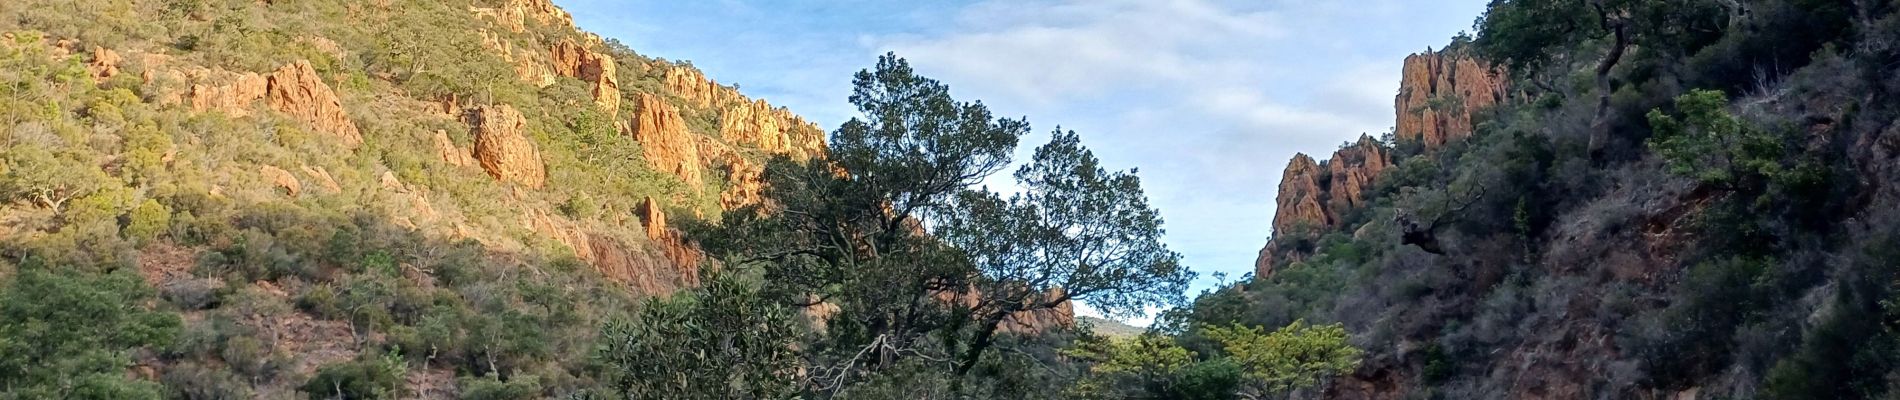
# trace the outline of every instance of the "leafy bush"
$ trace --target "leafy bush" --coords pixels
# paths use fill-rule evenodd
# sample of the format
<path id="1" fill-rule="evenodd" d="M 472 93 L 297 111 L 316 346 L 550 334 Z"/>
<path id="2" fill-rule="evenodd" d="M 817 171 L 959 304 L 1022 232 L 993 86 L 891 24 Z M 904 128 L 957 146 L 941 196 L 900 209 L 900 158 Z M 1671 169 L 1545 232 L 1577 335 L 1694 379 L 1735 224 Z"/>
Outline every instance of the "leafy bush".
<path id="1" fill-rule="evenodd" d="M 373 355 L 367 354 L 359 360 L 328 365 L 320 367 L 316 375 L 299 388 L 313 400 L 336 399 L 345 400 L 368 399 L 390 399 L 400 397 L 407 368 L 400 354 L 392 353 Z"/>
<path id="2" fill-rule="evenodd" d="M 461 398 L 467 400 L 528 400 L 540 398 L 541 385 L 537 377 L 530 375 L 523 375 L 517 376 L 505 382 L 492 375 L 481 378 L 465 378 L 460 381 L 461 391 Z"/>
<path id="3" fill-rule="evenodd" d="M 153 291 L 129 271 L 101 274 L 81 273 L 68 268 L 48 267 L 29 261 L 0 291 L 0 398 L 139 399 L 161 398 L 158 384 L 127 377 L 126 371 L 131 365 L 130 352 L 135 348 L 164 345 L 175 337 L 181 322 L 176 315 L 150 311 L 145 305 Z"/>
<path id="4" fill-rule="evenodd" d="M 773 398 L 788 395 L 796 388 L 793 378 L 796 372 L 793 321 L 787 309 L 764 300 L 755 284 L 739 281 L 734 274 L 718 274 L 708 281 L 703 289 L 677 294 L 671 299 L 647 303 L 637 322 L 610 323 L 602 334 L 603 345 L 599 357 L 616 378 L 615 386 L 632 398 L 657 399 Z"/>

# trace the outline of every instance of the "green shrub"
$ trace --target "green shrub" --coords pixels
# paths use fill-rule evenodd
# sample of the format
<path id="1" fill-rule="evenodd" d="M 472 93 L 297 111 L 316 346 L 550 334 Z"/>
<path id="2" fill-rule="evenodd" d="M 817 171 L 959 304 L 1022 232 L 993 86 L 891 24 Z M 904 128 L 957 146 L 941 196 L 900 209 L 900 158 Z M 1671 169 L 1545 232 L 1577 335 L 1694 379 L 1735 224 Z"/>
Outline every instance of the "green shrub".
<path id="1" fill-rule="evenodd" d="M 461 398 L 465 400 L 527 400 L 540 398 L 541 388 L 540 380 L 534 375 L 517 375 L 505 382 L 492 375 L 480 378 L 464 378 L 460 380 L 461 392 Z"/>
<path id="2" fill-rule="evenodd" d="M 391 399 L 399 397 L 404 384 L 404 377 L 407 372 L 407 366 L 400 355 L 393 352 L 385 354 L 367 354 L 359 360 L 328 365 L 320 367 L 316 375 L 299 388 L 313 400 L 336 399 L 352 400 L 361 399 Z"/>
<path id="3" fill-rule="evenodd" d="M 0 398 L 135 399 L 160 399 L 158 384 L 128 377 L 126 371 L 131 365 L 130 352 L 137 347 L 164 346 L 176 336 L 180 323 L 178 316 L 150 311 L 145 305 L 153 293 L 140 278 L 128 271 L 106 274 L 82 273 L 70 268 L 48 267 L 31 261 L 19 268 L 18 275 L 0 289 Z"/>
<path id="4" fill-rule="evenodd" d="M 147 199 L 131 210 L 127 217 L 127 225 L 121 230 L 128 238 L 140 243 L 149 243 L 171 227 L 171 210 L 167 207 L 152 199 Z"/>

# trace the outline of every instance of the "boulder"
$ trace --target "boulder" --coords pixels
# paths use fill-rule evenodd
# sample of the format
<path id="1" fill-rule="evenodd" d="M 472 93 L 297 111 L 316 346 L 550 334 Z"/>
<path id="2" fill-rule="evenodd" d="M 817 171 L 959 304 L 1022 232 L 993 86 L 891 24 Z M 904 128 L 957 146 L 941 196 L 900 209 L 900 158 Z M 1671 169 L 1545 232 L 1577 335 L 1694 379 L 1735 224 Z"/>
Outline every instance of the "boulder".
<path id="1" fill-rule="evenodd" d="M 284 66 L 269 76 L 267 84 L 268 92 L 267 102 L 270 107 L 295 119 L 305 122 L 318 132 L 330 134 L 346 147 L 353 149 L 361 145 L 363 139 L 356 125 L 351 121 L 334 92 L 323 82 L 309 62 L 301 60 Z"/>
<path id="2" fill-rule="evenodd" d="M 500 181 L 517 183 L 532 188 L 541 188 L 544 184 L 546 175 L 542 161 L 532 141 L 527 136 L 524 117 L 511 106 L 504 105 L 494 106 L 480 106 L 468 114 L 468 122 L 475 140 L 473 157 L 489 175 Z"/>
<path id="3" fill-rule="evenodd" d="M 302 184 L 296 177 L 287 171 L 277 167 L 269 165 L 263 165 L 259 170 L 262 177 L 280 189 L 288 196 L 294 198 L 299 196 L 302 191 Z"/>

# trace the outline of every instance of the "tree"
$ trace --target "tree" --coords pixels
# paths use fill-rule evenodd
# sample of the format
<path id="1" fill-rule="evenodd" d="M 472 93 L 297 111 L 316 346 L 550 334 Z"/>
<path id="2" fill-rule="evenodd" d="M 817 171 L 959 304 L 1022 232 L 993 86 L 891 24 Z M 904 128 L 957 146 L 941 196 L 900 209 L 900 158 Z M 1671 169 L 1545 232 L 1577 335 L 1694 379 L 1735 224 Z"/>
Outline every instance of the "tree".
<path id="1" fill-rule="evenodd" d="M 1295 322 L 1271 333 L 1264 333 L 1262 328 L 1234 325 L 1227 327 L 1204 327 L 1203 334 L 1221 344 L 1226 356 L 1241 366 L 1254 390 L 1267 394 L 1285 393 L 1293 390 L 1318 384 L 1328 377 L 1349 372 L 1357 368 L 1364 351 L 1347 344 L 1347 335 L 1342 325 L 1309 325 L 1302 321 Z"/>
<path id="2" fill-rule="evenodd" d="M 741 282 L 735 274 L 717 273 L 703 288 L 646 304 L 637 322 L 611 324 L 605 329 L 600 357 L 618 389 L 633 399 L 748 399 L 783 398 L 795 392 L 799 367 L 794 322 L 788 309 L 761 296 L 757 283 Z"/>
<path id="3" fill-rule="evenodd" d="M 0 398 L 129 399 L 157 399 L 162 397 L 156 383 L 129 378 L 126 371 L 131 365 L 131 352 L 134 348 L 163 345 L 175 336 L 181 323 L 176 315 L 154 312 L 145 305 L 152 299 L 152 290 L 128 270 L 99 275 L 66 268 L 52 268 L 29 261 L 0 292 Z"/>
<path id="4" fill-rule="evenodd" d="M 1197 354 L 1176 344 L 1173 337 L 1151 334 L 1144 334 L 1126 338 L 1087 337 L 1075 343 L 1074 347 L 1065 350 L 1063 354 L 1092 363 L 1086 376 L 1080 379 L 1070 391 L 1078 398 L 1163 398 L 1172 382 L 1184 371 L 1194 367 Z"/>
<path id="5" fill-rule="evenodd" d="M 1123 339 L 1085 338 L 1064 354 L 1092 363 L 1088 374 L 1080 379 L 1071 390 L 1076 396 L 1086 398 L 1203 399 L 1259 398 L 1285 394 L 1297 389 L 1315 386 L 1332 376 L 1350 372 L 1358 367 L 1364 351 L 1347 344 L 1347 335 L 1342 325 L 1310 325 L 1301 320 L 1273 332 L 1265 332 L 1262 328 L 1234 324 L 1226 327 L 1202 326 L 1195 332 L 1218 343 L 1221 353 L 1205 357 L 1180 346 L 1173 337 L 1150 334 Z"/>
<path id="6" fill-rule="evenodd" d="M 1678 52 L 1699 47 L 1707 40 L 1689 41 L 1681 39 L 1692 31 L 1697 35 L 1707 37 L 1703 31 L 1720 30 L 1711 10 L 1723 8 L 1707 0 L 1661 1 L 1629 0 L 1493 0 L 1479 23 L 1478 49 L 1492 59 L 1501 62 L 1517 74 L 1531 74 L 1567 58 L 1587 41 L 1606 41 L 1592 71 L 1596 88 L 1597 106 L 1591 125 L 1589 148 L 1592 157 L 1599 157 L 1610 139 L 1611 103 L 1616 84 L 1611 75 L 1632 48 L 1642 47 L 1647 51 Z"/>
<path id="7" fill-rule="evenodd" d="M 960 195 L 955 211 L 945 215 L 936 231 L 945 241 L 960 249 L 975 267 L 972 283 L 976 304 L 970 308 L 979 324 L 956 371 L 960 376 L 976 364 L 992 342 L 1000 325 L 1013 314 L 1050 309 L 1072 300 L 1082 300 L 1114 316 L 1140 312 L 1145 306 L 1183 303 L 1182 293 L 1194 274 L 1179 264 L 1180 256 L 1161 243 L 1162 219 L 1148 204 L 1135 171 L 1107 171 L 1074 132 L 1057 129 L 1049 143 L 1038 148 L 1029 164 L 1023 166 L 1013 175 L 1024 191 L 1005 199 L 989 191 L 967 191 Z"/>
<path id="8" fill-rule="evenodd" d="M 706 241 L 707 248 L 736 268 L 758 268 L 772 285 L 767 296 L 798 307 L 823 303 L 838 308 L 823 343 L 815 343 L 811 351 L 827 354 L 819 362 L 841 364 L 819 368 L 826 373 L 849 374 L 860 362 L 876 368 L 892 365 L 926 334 L 953 320 L 936 294 L 960 289 L 970 267 L 939 241 L 924 235 L 923 221 L 949 208 L 954 195 L 1008 165 L 1019 137 L 1028 131 L 1027 121 L 993 117 L 984 104 L 955 101 L 943 83 L 917 75 L 905 60 L 886 53 L 874 69 L 858 72 L 851 101 L 862 113 L 832 132 L 828 162 L 797 162 L 781 157 L 766 166 L 767 194 L 776 205 L 728 213 L 723 228 Z M 838 381 L 829 376 L 813 376 L 812 381 Z M 873 349 L 867 361 L 856 356 Z"/>
<path id="9" fill-rule="evenodd" d="M 1663 113 L 1661 109 L 1652 110 L 1646 115 L 1655 133 L 1649 143 L 1672 173 L 1695 178 L 1704 183 L 1731 190 L 1760 183 L 1762 179 L 1782 176 L 1790 172 L 1781 162 L 1787 148 L 1783 138 L 1769 131 L 1751 126 L 1725 110 L 1729 100 L 1723 92 L 1710 90 L 1694 90 L 1677 98 L 1675 104 L 1679 118 Z"/>

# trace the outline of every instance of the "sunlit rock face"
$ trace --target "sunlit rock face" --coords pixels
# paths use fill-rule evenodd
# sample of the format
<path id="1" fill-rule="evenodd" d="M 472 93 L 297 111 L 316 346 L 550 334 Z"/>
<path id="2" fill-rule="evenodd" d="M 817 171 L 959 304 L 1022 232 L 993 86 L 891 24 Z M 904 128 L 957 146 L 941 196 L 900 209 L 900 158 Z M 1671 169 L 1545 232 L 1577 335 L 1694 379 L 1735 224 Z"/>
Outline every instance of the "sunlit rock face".
<path id="1" fill-rule="evenodd" d="M 1255 273 L 1258 277 L 1270 276 L 1278 263 L 1298 261 L 1304 258 L 1304 251 L 1294 248 L 1288 240 L 1279 238 L 1300 235 L 1304 232 L 1331 228 L 1341 223 L 1347 213 L 1365 205 L 1365 192 L 1371 189 L 1377 177 L 1390 167 L 1391 163 L 1385 145 L 1363 134 L 1358 141 L 1336 151 L 1328 161 L 1321 163 L 1304 154 L 1296 154 L 1284 170 L 1276 199 L 1276 211 L 1272 226 L 1276 239 L 1270 241 L 1259 253 L 1256 260 Z"/>
<path id="2" fill-rule="evenodd" d="M 1426 149 L 1435 149 L 1449 142 L 1467 137 L 1473 132 L 1473 114 L 1503 100 L 1506 93 L 1507 76 L 1488 62 L 1480 60 L 1462 52 L 1450 51 L 1428 52 L 1408 56 L 1404 63 L 1400 90 L 1395 101 L 1396 118 L 1394 135 L 1400 140 L 1418 141 Z"/>
<path id="3" fill-rule="evenodd" d="M 491 176 L 500 181 L 515 183 L 534 188 L 544 186 L 546 174 L 543 163 L 533 143 L 526 135 L 524 117 L 510 105 L 480 107 L 469 113 L 468 119 L 475 142 L 473 155 L 483 169 Z"/>

